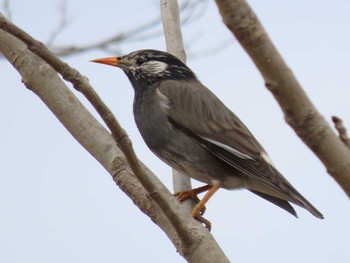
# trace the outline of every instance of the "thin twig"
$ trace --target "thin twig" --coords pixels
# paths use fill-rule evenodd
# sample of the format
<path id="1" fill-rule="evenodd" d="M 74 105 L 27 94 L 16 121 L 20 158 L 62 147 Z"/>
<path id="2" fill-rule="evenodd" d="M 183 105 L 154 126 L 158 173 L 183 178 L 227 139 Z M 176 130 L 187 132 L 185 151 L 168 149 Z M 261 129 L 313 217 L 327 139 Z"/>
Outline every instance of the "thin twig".
<path id="1" fill-rule="evenodd" d="M 127 43 L 144 41 L 163 36 L 163 30 L 159 27 L 161 24 L 161 17 L 157 17 L 147 22 L 130 29 L 126 31 L 113 34 L 109 37 L 87 44 L 68 45 L 58 46 L 53 44 L 60 33 L 67 28 L 71 21 L 68 17 L 68 4 L 67 0 L 62 0 L 59 7 L 60 13 L 60 19 L 57 26 L 51 33 L 45 43 L 55 55 L 62 57 L 74 55 L 78 55 L 78 54 L 93 50 L 101 50 L 107 53 L 112 53 L 117 55 L 121 53 L 119 46 L 122 43 Z M 183 2 L 179 8 L 180 13 L 182 14 L 181 23 L 183 25 L 188 25 L 201 18 L 205 12 L 204 12 L 209 2 L 208 0 L 188 0 Z M 199 51 L 200 54 L 188 52 L 191 57 L 196 58 L 200 56 L 207 56 L 214 53 L 220 52 L 226 45 L 220 43 L 207 50 L 210 52 Z M 3 8 L 8 16 L 12 15 L 9 8 L 9 0 L 3 0 Z"/>
<path id="2" fill-rule="evenodd" d="M 191 59 L 196 59 L 205 57 L 209 57 L 220 52 L 228 47 L 232 45 L 232 39 L 225 39 L 214 45 L 201 50 L 195 51 L 191 51 L 191 45 L 194 45 L 196 41 L 198 41 L 200 37 L 196 37 L 198 38 L 194 38 L 194 41 L 188 45 L 186 42 L 186 50 L 188 50 L 188 57 Z"/>
<path id="3" fill-rule="evenodd" d="M 181 14 L 180 21 L 180 22 L 182 26 L 190 24 L 200 19 L 204 14 L 206 9 L 209 2 L 208 0 L 197 0 L 195 1 L 187 1 L 186 3 L 182 3 L 182 4 L 179 8 L 179 13 Z"/>
<path id="4" fill-rule="evenodd" d="M 347 131 L 343 123 L 342 119 L 336 116 L 332 116 L 332 120 L 334 124 L 337 131 L 338 131 L 339 137 L 344 144 L 350 149 L 350 139 L 347 134 Z"/>
<path id="5" fill-rule="evenodd" d="M 67 28 L 67 27 L 70 23 L 70 19 L 68 19 L 68 4 L 67 0 L 61 0 L 60 5 L 59 3 L 60 19 L 58 24 L 56 27 L 51 33 L 46 43 L 46 45 L 50 47 L 58 36 L 63 30 Z"/>
<path id="6" fill-rule="evenodd" d="M 177 233 L 181 236 L 188 237 L 187 226 L 176 213 L 167 200 L 167 196 L 163 196 L 161 192 L 156 191 L 157 187 L 147 178 L 147 174 L 141 167 L 137 157 L 133 149 L 129 138 L 111 111 L 101 99 L 89 83 L 86 77 L 82 76 L 77 70 L 71 67 L 66 63 L 62 61 L 51 52 L 48 48 L 15 25 L 10 22 L 0 13 L 0 28 L 17 38 L 27 45 L 28 49 L 37 55 L 56 70 L 66 80 L 72 83 L 75 89 L 82 93 L 94 107 L 107 125 L 120 148 L 123 152 L 132 170 L 137 178 L 148 193 L 161 208 L 168 219 L 172 224 Z"/>
<path id="7" fill-rule="evenodd" d="M 120 43 L 128 40 L 132 41 L 136 37 L 148 30 L 152 29 L 160 24 L 160 18 L 156 18 L 148 22 L 129 30 L 125 32 L 120 32 L 113 35 L 105 39 L 100 40 L 90 44 L 84 45 L 76 45 L 57 47 L 53 47 L 51 48 L 56 55 L 61 56 L 66 56 L 76 54 L 95 49 L 108 50 L 111 45 L 116 45 Z"/>
<path id="8" fill-rule="evenodd" d="M 82 53 L 91 50 L 97 49 L 109 52 L 111 51 L 116 54 L 120 53 L 116 46 L 123 42 L 123 43 L 147 40 L 158 37 L 162 36 L 162 31 L 159 27 L 161 24 L 161 17 L 159 16 L 147 22 L 130 29 L 124 32 L 120 32 L 116 33 L 109 37 L 92 43 L 91 44 L 63 46 L 54 46 L 49 48 L 57 55 L 60 56 L 67 56 Z M 198 0 L 194 1 L 188 0 L 183 2 L 180 8 L 180 11 L 185 13 L 186 15 L 181 24 L 187 24 L 199 18 L 204 13 L 203 10 L 206 6 L 207 1 L 202 1 Z M 201 8 L 198 12 L 199 6 Z"/>

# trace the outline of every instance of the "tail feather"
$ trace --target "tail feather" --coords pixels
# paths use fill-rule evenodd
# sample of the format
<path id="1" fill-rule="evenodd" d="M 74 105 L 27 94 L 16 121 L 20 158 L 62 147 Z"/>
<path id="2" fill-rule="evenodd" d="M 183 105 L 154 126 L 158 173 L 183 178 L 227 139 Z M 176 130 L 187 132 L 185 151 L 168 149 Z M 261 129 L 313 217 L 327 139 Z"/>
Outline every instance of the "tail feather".
<path id="1" fill-rule="evenodd" d="M 294 216 L 298 218 L 297 214 L 293 207 L 286 201 L 282 199 L 266 194 L 257 191 L 251 190 L 250 190 L 251 192 L 268 201 L 283 209 L 288 212 Z"/>
<path id="2" fill-rule="evenodd" d="M 309 202 L 298 192 L 293 188 L 294 197 L 289 199 L 288 201 L 284 199 L 276 197 L 275 196 L 260 192 L 255 190 L 249 189 L 249 191 L 274 204 L 288 212 L 294 216 L 298 218 L 297 214 L 294 209 L 289 203 L 290 202 L 299 206 L 307 210 L 316 217 L 322 219 L 324 219 L 323 215 Z"/>
<path id="3" fill-rule="evenodd" d="M 320 219 L 324 219 L 324 217 L 321 212 L 320 212 L 305 198 L 295 189 L 292 190 L 294 190 L 293 199 L 289 201 L 307 210 L 316 217 Z"/>
<path id="4" fill-rule="evenodd" d="M 287 211 L 293 215 L 297 217 L 296 213 L 292 207 L 289 202 L 293 204 L 297 205 L 307 210 L 316 217 L 322 219 L 324 218 L 322 214 L 300 193 L 291 185 L 277 169 L 269 165 L 270 176 L 265 177 L 271 179 L 267 182 L 264 180 L 259 180 L 259 183 L 256 182 L 252 184 L 249 190 L 261 197 L 265 199 Z M 272 180 L 274 177 L 275 181 Z"/>

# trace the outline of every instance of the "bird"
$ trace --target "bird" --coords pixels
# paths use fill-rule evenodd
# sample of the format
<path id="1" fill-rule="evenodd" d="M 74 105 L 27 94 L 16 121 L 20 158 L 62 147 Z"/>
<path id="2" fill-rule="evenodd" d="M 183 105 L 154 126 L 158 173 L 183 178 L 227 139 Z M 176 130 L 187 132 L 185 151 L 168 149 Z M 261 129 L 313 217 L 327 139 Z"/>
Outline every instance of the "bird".
<path id="1" fill-rule="evenodd" d="M 138 129 L 144 141 L 151 151 L 165 163 L 188 176 L 205 184 L 204 186 L 176 193 L 179 200 L 196 197 L 199 193 L 207 192 L 192 211 L 192 216 L 210 229 L 211 223 L 202 217 L 203 207 L 219 188 L 230 190 L 245 189 L 285 210 L 294 216 L 298 217 L 296 212 L 290 203 L 294 204 L 305 209 L 318 218 L 323 219 L 323 215 L 304 197 L 297 191 L 277 169 L 266 151 L 244 124 L 217 96 L 201 83 L 195 74 L 186 64 L 170 53 L 151 49 L 144 49 L 132 52 L 127 55 L 95 59 L 90 61 L 117 67 L 123 70 L 131 83 L 134 90 L 133 111 L 135 121 Z"/>

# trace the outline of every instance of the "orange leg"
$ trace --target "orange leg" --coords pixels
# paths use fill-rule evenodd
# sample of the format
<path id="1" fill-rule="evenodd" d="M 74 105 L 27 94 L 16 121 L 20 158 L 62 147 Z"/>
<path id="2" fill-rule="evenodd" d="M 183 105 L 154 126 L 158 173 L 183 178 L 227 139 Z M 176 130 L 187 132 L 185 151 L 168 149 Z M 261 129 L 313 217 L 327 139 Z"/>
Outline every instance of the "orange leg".
<path id="1" fill-rule="evenodd" d="M 205 209 L 205 205 L 209 200 L 215 193 L 219 188 L 219 186 L 205 185 L 204 186 L 189 190 L 176 193 L 175 194 L 176 198 L 181 202 L 189 198 L 193 199 L 198 201 L 198 203 L 194 208 L 192 211 L 192 216 L 197 220 L 204 224 L 206 228 L 210 231 L 211 227 L 211 222 L 202 217 L 204 213 Z M 197 195 L 206 191 L 208 191 L 205 195 L 202 200 L 198 199 Z"/>
<path id="2" fill-rule="evenodd" d="M 192 216 L 199 221 L 204 224 L 209 231 L 211 230 L 211 223 L 200 215 L 200 213 L 205 205 L 209 200 L 217 191 L 219 188 L 219 186 L 211 186 L 207 193 L 205 195 L 200 202 L 196 205 L 192 211 Z"/>

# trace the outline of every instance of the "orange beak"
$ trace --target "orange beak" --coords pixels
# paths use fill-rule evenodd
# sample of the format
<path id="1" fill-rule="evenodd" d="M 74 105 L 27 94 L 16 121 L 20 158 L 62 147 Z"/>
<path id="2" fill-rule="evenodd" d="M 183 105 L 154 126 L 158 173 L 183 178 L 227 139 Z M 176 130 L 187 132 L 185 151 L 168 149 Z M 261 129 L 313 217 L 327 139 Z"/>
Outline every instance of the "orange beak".
<path id="1" fill-rule="evenodd" d="M 123 68 L 128 68 L 130 65 L 130 63 L 124 60 L 123 61 L 121 57 L 105 57 L 107 58 L 102 58 L 91 60 L 89 61 L 92 62 L 99 63 L 109 65 L 118 67 Z"/>

